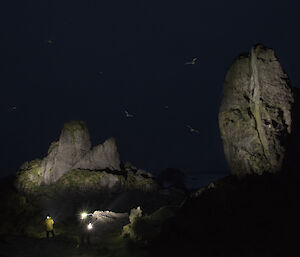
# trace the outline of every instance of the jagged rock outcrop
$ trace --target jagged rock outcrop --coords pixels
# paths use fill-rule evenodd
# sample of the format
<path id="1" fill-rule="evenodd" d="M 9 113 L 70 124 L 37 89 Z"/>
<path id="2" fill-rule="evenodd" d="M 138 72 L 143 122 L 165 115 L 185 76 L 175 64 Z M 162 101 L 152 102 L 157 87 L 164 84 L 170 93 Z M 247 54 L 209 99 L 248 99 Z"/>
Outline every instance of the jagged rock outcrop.
<path id="1" fill-rule="evenodd" d="M 117 149 L 116 143 L 114 138 L 108 138 L 104 143 L 97 146 L 96 146 L 78 161 L 73 167 L 73 168 L 78 169 L 87 169 L 91 170 L 104 169 L 108 168 L 112 170 L 120 170 L 120 164 L 119 155 Z"/>
<path id="2" fill-rule="evenodd" d="M 286 140 L 291 132 L 292 125 L 291 114 L 292 105 L 294 101 L 292 90 L 290 86 L 288 77 L 283 70 L 273 50 L 260 45 L 256 45 L 251 50 L 251 52 L 240 56 L 236 59 L 227 72 L 224 84 L 224 93 L 219 114 L 219 125 L 225 153 L 232 174 L 240 176 L 247 174 L 275 173 L 281 170 L 286 150 Z"/>
<path id="3" fill-rule="evenodd" d="M 115 142 L 113 138 L 107 140 L 101 145 L 96 146 L 90 151 L 91 143 L 88 129 L 86 125 L 83 121 L 72 121 L 65 124 L 60 136 L 59 141 L 51 144 L 48 152 L 48 156 L 43 159 L 42 164 L 43 175 L 42 178 L 42 183 L 49 184 L 53 183 L 69 171 L 73 169 L 99 170 L 103 169 L 120 170 L 120 163 L 119 156 Z"/>
<path id="4" fill-rule="evenodd" d="M 139 169 L 128 163 L 126 163 L 122 169 L 116 144 L 115 139 L 111 138 L 90 150 L 91 146 L 90 138 L 87 126 L 83 121 L 72 121 L 65 124 L 60 136 L 59 141 L 51 143 L 47 155 L 43 160 L 37 159 L 23 164 L 17 174 L 15 186 L 19 191 L 28 194 L 38 194 L 48 192 L 60 192 L 63 194 L 67 192 L 79 194 L 103 192 L 109 193 L 118 193 L 126 191 L 135 190 L 143 192 L 154 192 L 158 190 L 159 186 L 150 173 L 143 170 Z"/>

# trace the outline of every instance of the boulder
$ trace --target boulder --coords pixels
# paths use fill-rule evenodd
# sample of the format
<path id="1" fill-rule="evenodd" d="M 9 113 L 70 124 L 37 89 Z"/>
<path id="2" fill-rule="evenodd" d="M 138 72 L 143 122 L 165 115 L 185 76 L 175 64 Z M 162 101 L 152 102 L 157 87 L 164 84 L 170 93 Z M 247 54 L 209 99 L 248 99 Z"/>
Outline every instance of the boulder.
<path id="1" fill-rule="evenodd" d="M 276 173 L 281 170 L 287 147 L 287 139 L 291 133 L 292 127 L 291 111 L 294 98 L 287 74 L 283 70 L 273 50 L 265 47 L 259 44 L 253 47 L 249 53 L 241 55 L 235 60 L 227 72 L 224 83 L 223 90 L 223 97 L 220 108 L 219 115 L 219 125 L 226 158 L 231 170 L 231 174 L 241 176 L 248 174 Z"/>
<path id="2" fill-rule="evenodd" d="M 40 159 L 36 159 L 29 162 L 25 162 L 20 168 L 17 174 L 15 182 L 14 181 L 15 186 L 19 192 L 23 192 L 32 193 L 36 191 L 38 189 L 42 182 L 42 164 L 41 166 L 42 161 Z"/>
<path id="3" fill-rule="evenodd" d="M 178 206 L 163 206 L 155 211 L 148 215 L 143 215 L 140 207 L 134 208 L 130 211 L 129 219 L 130 223 L 123 227 L 122 234 L 121 234 L 124 238 L 129 237 L 131 240 L 148 242 L 153 240 L 153 239 L 157 238 L 161 231 L 162 226 L 165 221 L 175 215 L 178 209 Z"/>
<path id="4" fill-rule="evenodd" d="M 98 236 L 102 236 L 103 237 L 112 233 L 120 233 L 122 230 L 123 226 L 129 223 L 128 213 L 118 213 L 111 211 L 94 211 L 92 215 L 93 233 Z"/>

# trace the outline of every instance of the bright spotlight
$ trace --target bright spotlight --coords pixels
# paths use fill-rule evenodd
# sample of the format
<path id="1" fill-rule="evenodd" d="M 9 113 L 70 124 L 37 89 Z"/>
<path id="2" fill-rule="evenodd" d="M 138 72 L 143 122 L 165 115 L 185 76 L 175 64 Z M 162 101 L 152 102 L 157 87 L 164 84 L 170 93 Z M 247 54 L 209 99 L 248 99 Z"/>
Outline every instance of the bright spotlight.
<path id="1" fill-rule="evenodd" d="M 89 223 L 87 227 L 89 231 L 90 230 L 93 228 L 93 227 L 91 223 Z"/>
<path id="2" fill-rule="evenodd" d="M 85 219 L 88 215 L 86 212 L 82 212 L 84 213 L 81 213 L 81 219 Z"/>

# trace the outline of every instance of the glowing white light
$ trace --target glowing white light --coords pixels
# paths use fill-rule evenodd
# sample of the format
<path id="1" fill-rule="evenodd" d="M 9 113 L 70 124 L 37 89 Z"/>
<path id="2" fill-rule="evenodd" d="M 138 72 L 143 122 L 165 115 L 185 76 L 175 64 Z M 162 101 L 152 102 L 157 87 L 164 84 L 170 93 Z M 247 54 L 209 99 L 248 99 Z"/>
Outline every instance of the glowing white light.
<path id="1" fill-rule="evenodd" d="M 88 215 L 88 214 L 84 212 L 84 213 L 81 214 L 81 219 L 85 219 Z"/>
<path id="2" fill-rule="evenodd" d="M 47 220 L 48 219 L 51 217 L 47 216 Z"/>
<path id="3" fill-rule="evenodd" d="M 89 223 L 87 227 L 89 231 L 90 230 L 93 228 L 93 227 L 91 223 Z"/>

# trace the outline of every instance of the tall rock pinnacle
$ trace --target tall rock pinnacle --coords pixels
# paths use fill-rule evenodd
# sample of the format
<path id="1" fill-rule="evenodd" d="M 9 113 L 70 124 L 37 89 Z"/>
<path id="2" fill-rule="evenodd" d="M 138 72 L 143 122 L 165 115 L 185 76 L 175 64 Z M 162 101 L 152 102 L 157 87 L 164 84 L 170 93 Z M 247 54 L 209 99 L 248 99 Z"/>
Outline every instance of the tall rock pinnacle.
<path id="1" fill-rule="evenodd" d="M 291 131 L 292 126 L 291 115 L 291 111 L 294 98 L 287 74 L 285 74 L 273 50 L 260 45 L 257 45 L 252 48 L 250 53 L 238 57 L 231 66 L 227 72 L 223 88 L 224 92 L 219 114 L 219 125 L 225 153 L 232 174 L 240 176 L 247 174 L 263 174 L 264 172 L 275 173 L 281 170 L 286 150 L 286 140 Z"/>
<path id="2" fill-rule="evenodd" d="M 88 129 L 86 125 L 83 121 L 72 121 L 65 124 L 58 142 L 53 142 L 49 148 L 47 157 L 44 158 L 42 162 L 42 182 L 46 184 L 51 184 L 56 181 L 62 176 L 72 169 L 86 169 L 91 170 L 104 169 L 108 168 L 112 170 L 120 170 L 120 163 L 119 156 L 114 139 L 109 139 L 105 141 L 103 145 L 98 145 L 91 150 L 91 143 Z"/>

